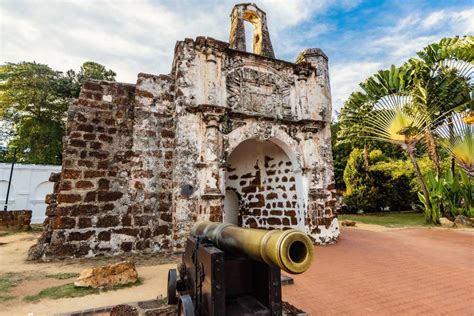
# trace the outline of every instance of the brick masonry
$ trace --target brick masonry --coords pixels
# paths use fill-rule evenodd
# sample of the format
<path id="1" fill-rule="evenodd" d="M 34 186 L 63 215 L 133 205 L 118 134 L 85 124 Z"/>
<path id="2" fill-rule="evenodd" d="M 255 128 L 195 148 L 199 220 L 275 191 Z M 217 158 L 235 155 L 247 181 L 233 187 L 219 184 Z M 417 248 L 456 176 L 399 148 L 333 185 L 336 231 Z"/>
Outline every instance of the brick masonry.
<path id="1" fill-rule="evenodd" d="M 32 210 L 15 210 L 11 211 L 0 211 L 0 230 L 12 231 L 19 230 L 28 230 L 31 228 L 30 225 L 32 214 Z"/>
<path id="2" fill-rule="evenodd" d="M 29 254 L 30 259 L 43 259 L 92 256 L 130 252 L 180 251 L 190 228 L 197 219 L 234 222 L 247 227 L 280 228 L 294 227 L 306 231 L 315 243 L 333 243 L 340 233 L 335 213 L 336 206 L 330 136 L 331 102 L 327 58 L 320 49 L 307 49 L 298 56 L 296 64 L 274 59 L 264 13 L 253 4 L 236 5 L 232 24 L 251 17 L 263 24 L 258 29 L 265 33 L 263 42 L 254 47 L 254 54 L 246 52 L 239 43 L 243 38 L 232 33 L 242 29 L 231 28 L 232 45 L 210 38 L 200 37 L 177 42 L 171 73 L 167 75 L 138 74 L 136 84 L 99 81 L 84 82 L 79 98 L 69 107 L 61 173 L 52 177 L 55 184 L 54 193 L 46 197 L 48 205 L 44 232 Z"/>

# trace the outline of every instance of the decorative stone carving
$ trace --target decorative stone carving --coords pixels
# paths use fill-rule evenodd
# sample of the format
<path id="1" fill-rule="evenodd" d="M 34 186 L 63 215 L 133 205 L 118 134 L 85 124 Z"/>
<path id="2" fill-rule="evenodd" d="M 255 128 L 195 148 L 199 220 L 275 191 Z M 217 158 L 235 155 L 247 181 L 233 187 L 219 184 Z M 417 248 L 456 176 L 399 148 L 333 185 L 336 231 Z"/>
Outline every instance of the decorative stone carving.
<path id="1" fill-rule="evenodd" d="M 270 72 L 266 72 L 248 67 L 242 67 L 230 71 L 226 79 L 227 97 L 227 102 L 229 107 L 236 111 L 246 112 L 274 117 L 286 117 L 291 116 L 290 96 L 291 80 Z"/>
<path id="2" fill-rule="evenodd" d="M 274 136 L 272 125 L 272 124 L 266 121 L 259 121 L 256 126 L 255 129 L 255 134 L 259 136 L 259 138 L 263 140 L 267 140 Z"/>

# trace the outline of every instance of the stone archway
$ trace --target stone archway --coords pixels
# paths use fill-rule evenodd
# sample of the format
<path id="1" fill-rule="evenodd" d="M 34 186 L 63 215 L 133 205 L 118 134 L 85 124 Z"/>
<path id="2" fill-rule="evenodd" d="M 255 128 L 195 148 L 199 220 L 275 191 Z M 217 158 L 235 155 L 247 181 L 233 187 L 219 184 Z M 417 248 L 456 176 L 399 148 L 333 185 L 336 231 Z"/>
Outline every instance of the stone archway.
<path id="1" fill-rule="evenodd" d="M 304 207 L 299 188 L 301 184 L 296 183 L 301 179 L 295 171 L 292 160 L 287 153 L 290 148 L 283 149 L 278 142 L 272 139 L 268 140 L 260 140 L 252 138 L 244 141 L 234 148 L 227 160 L 225 176 L 225 185 L 226 193 L 224 201 L 224 218 L 237 218 L 239 225 L 246 227 L 277 228 L 281 229 L 288 227 L 303 229 L 304 225 Z M 238 196 L 237 203 L 231 200 Z M 238 209 L 230 207 L 238 204 Z M 231 190 L 235 195 L 229 194 Z M 237 214 L 230 212 L 239 212 Z"/>

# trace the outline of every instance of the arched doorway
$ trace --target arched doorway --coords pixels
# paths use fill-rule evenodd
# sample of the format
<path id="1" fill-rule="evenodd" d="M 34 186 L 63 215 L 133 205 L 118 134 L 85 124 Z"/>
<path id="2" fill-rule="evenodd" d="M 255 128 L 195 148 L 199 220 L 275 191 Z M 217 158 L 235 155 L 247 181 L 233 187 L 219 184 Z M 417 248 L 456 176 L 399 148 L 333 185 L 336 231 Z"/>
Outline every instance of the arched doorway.
<path id="1" fill-rule="evenodd" d="M 279 228 L 284 228 L 288 227 L 299 228 L 303 225 L 303 204 L 297 188 L 297 182 L 300 177 L 296 176 L 292 160 L 283 149 L 272 140 L 266 140 L 248 139 L 239 144 L 229 155 L 226 166 L 225 183 L 226 194 L 224 201 L 224 217 L 226 222 L 237 220 L 238 224 L 244 227 Z"/>

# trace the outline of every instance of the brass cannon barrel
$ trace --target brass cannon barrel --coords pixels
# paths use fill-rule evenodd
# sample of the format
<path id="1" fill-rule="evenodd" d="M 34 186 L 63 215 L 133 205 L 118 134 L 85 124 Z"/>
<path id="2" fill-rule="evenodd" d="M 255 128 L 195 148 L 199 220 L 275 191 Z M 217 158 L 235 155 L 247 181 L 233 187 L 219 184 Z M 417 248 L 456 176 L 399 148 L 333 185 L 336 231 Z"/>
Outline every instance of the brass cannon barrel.
<path id="1" fill-rule="evenodd" d="M 213 244 L 222 250 L 246 255 L 254 260 L 277 266 L 288 273 L 297 274 L 304 272 L 310 267 L 313 257 L 313 246 L 308 236 L 302 232 L 294 229 L 284 230 L 269 230 L 246 228 L 238 227 L 232 224 L 203 221 L 195 224 L 192 230 L 192 236 L 205 236 L 211 240 Z"/>

